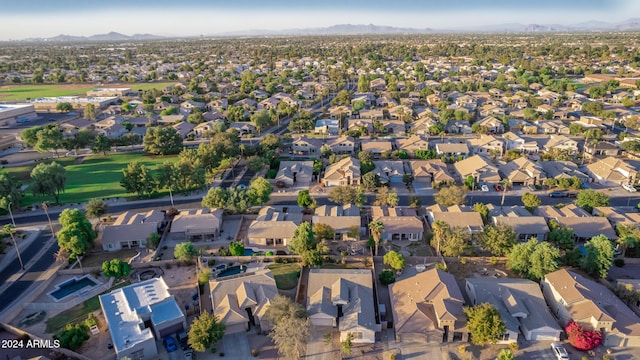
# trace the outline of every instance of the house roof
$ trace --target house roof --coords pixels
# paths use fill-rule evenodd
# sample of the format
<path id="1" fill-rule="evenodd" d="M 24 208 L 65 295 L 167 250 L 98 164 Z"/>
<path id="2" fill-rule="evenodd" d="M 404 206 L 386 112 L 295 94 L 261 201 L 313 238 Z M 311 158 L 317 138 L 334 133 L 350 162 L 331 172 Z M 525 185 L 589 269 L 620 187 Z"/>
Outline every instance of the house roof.
<path id="1" fill-rule="evenodd" d="M 500 177 L 498 173 L 498 167 L 492 164 L 483 157 L 479 155 L 475 155 L 455 163 L 454 166 L 455 168 L 462 177 L 465 178 L 470 175 L 473 176 L 477 174 L 484 178 L 495 178 L 500 181 Z"/>
<path id="2" fill-rule="evenodd" d="M 546 221 L 544 217 L 536 216 L 515 217 L 507 216 L 498 216 L 493 218 L 496 223 L 507 225 L 513 229 L 517 234 L 542 234 L 547 233 L 550 231 Z"/>
<path id="3" fill-rule="evenodd" d="M 302 221 L 302 208 L 297 206 L 279 207 L 268 206 L 260 209 L 257 219 L 251 222 L 248 231 L 248 238 L 284 238 L 288 239 L 292 237 L 295 231 Z"/>
<path id="4" fill-rule="evenodd" d="M 366 140 L 361 140 L 361 145 L 362 151 L 381 152 L 392 152 L 392 144 L 390 141 L 382 140 L 372 140 L 368 139 Z"/>
<path id="5" fill-rule="evenodd" d="M 562 226 L 573 229 L 576 236 L 580 238 L 589 238 L 600 235 L 604 235 L 611 240 L 619 238 L 607 218 L 603 217 L 559 217 L 555 219 Z"/>
<path id="6" fill-rule="evenodd" d="M 524 157 L 519 158 L 499 166 L 499 171 L 503 177 L 515 182 L 522 182 L 534 179 L 540 180 L 546 178 L 546 176 L 542 167 L 539 163 L 531 161 Z"/>
<path id="7" fill-rule="evenodd" d="M 333 164 L 326 168 L 325 172 L 324 179 L 335 180 L 339 180 L 343 179 L 348 171 L 352 172 L 354 177 L 359 178 L 360 176 L 360 161 L 351 157 L 347 157 Z"/>
<path id="8" fill-rule="evenodd" d="M 122 241 L 141 241 L 146 239 L 151 234 L 157 232 L 159 222 L 145 222 L 143 223 L 112 225 L 106 225 L 103 229 L 101 240 L 102 244 L 116 244 Z"/>
<path id="9" fill-rule="evenodd" d="M 458 153 L 465 154 L 469 152 L 468 144 L 464 143 L 436 143 L 435 148 L 436 146 L 436 151 L 439 153 Z"/>
<path id="10" fill-rule="evenodd" d="M 410 166 L 413 173 L 414 177 L 420 177 L 429 176 L 433 175 L 433 181 L 437 183 L 440 182 L 447 182 L 454 181 L 453 177 L 451 176 L 449 172 L 446 164 L 440 160 L 410 160 Z"/>
<path id="11" fill-rule="evenodd" d="M 595 162 L 587 165 L 588 170 L 599 178 L 611 181 L 624 181 L 629 178 L 629 174 L 633 174 L 637 173 L 640 167 L 636 162 L 626 161 L 611 156 L 604 159 L 599 159 Z"/>
<path id="12" fill-rule="evenodd" d="M 445 320 L 454 321 L 454 329 L 450 329 L 450 331 L 463 329 L 466 324 L 466 316 L 463 310 L 464 300 L 461 292 L 453 275 L 437 269 L 432 269 L 389 285 L 390 298 L 395 324 L 396 333 L 421 333 L 438 328 L 443 328 L 441 321 Z"/>
<path id="13" fill-rule="evenodd" d="M 373 221 L 380 221 L 385 225 L 384 233 L 392 234 L 397 233 L 397 234 L 416 233 L 424 230 L 423 222 L 417 216 L 415 209 L 400 207 L 371 206 L 372 217 Z"/>
<path id="14" fill-rule="evenodd" d="M 343 269 L 311 269 L 308 276 L 306 304 L 310 317 L 317 313 L 332 314 L 336 313 L 331 307 L 336 308 L 336 304 L 342 304 L 343 317 L 340 319 L 339 330 L 343 332 L 355 332 L 362 328 L 375 332 L 376 326 L 375 310 L 372 277 L 371 271 L 362 269 L 355 270 Z"/>
<path id="15" fill-rule="evenodd" d="M 360 209 L 354 205 L 350 204 L 345 205 L 322 205 L 315 209 L 315 214 L 313 217 L 313 224 L 322 223 L 331 226 L 334 230 L 341 233 L 348 231 L 350 227 L 355 226 L 359 228 L 361 224 Z"/>
<path id="16" fill-rule="evenodd" d="M 272 299 L 274 299 L 278 292 L 273 275 L 269 269 L 262 269 L 252 273 L 246 273 L 239 277 L 227 278 L 211 280 L 209 283 L 211 291 L 211 300 L 215 315 L 219 317 L 221 321 L 228 326 L 235 324 L 245 323 L 249 320 L 246 308 L 251 308 L 254 316 L 261 316 L 265 313 L 263 308 L 266 308 Z"/>
<path id="17" fill-rule="evenodd" d="M 484 225 L 480 214 L 476 212 L 456 212 L 454 217 L 450 211 L 444 212 L 435 212 L 431 212 L 433 221 L 442 221 L 450 227 L 455 227 L 467 229 L 471 231 L 479 231 L 483 229 Z"/>
<path id="18" fill-rule="evenodd" d="M 640 318 L 616 296 L 606 287 L 598 283 L 588 279 L 579 274 L 563 269 L 545 275 L 545 281 L 549 283 L 563 300 L 568 311 L 572 319 L 577 321 L 587 319 L 592 317 L 600 321 L 615 321 L 613 328 L 628 336 L 640 336 Z"/>
<path id="19" fill-rule="evenodd" d="M 174 299 L 162 277 L 154 278 L 114 290 L 107 294 L 98 296 L 108 325 L 111 337 L 117 352 L 121 352 L 140 343 L 154 338 L 151 328 L 143 326 L 144 321 L 140 316 L 144 314 L 151 314 L 156 324 L 184 316 Z M 158 304 L 173 302 L 175 306 L 170 305 L 164 306 Z"/>
<path id="20" fill-rule="evenodd" d="M 535 215 L 542 216 L 548 219 L 556 219 L 562 217 L 591 217 L 591 215 L 583 209 L 579 207 L 574 204 L 570 204 L 565 206 L 558 208 L 554 206 L 544 205 L 537 207 L 535 211 L 534 210 Z"/>
<path id="21" fill-rule="evenodd" d="M 181 210 L 173 219 L 170 232 L 173 233 L 178 233 L 200 231 L 213 231 L 221 228 L 223 212 L 223 209 L 200 209 Z"/>
<path id="22" fill-rule="evenodd" d="M 569 178 L 573 176 L 576 176 L 581 179 L 586 179 L 590 177 L 579 170 L 578 166 L 576 164 L 569 161 L 557 161 L 541 161 L 540 163 L 546 174 L 548 178 Z"/>
<path id="23" fill-rule="evenodd" d="M 313 161 L 281 161 L 280 164 L 279 170 L 277 174 L 276 179 L 284 178 L 289 179 L 293 181 L 294 173 L 296 174 L 296 178 L 298 179 L 302 176 L 306 176 L 311 177 L 313 173 Z"/>
<path id="24" fill-rule="evenodd" d="M 495 306 L 499 312 L 508 330 L 519 333 L 519 326 L 522 325 L 529 330 L 544 328 L 551 328 L 559 332 L 561 331 L 554 317 L 550 314 L 541 290 L 538 284 L 529 280 L 504 278 L 500 279 L 490 278 L 467 278 L 466 283 L 473 288 L 476 298 L 476 303 L 478 304 L 487 302 Z"/>

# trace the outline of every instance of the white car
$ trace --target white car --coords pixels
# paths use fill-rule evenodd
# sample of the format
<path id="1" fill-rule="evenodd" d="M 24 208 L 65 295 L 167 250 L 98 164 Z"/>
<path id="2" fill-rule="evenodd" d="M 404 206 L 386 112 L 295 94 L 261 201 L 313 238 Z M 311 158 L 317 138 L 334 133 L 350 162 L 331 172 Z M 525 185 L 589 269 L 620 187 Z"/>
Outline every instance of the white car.
<path id="1" fill-rule="evenodd" d="M 637 190 L 633 185 L 629 184 L 623 184 L 622 187 L 626 190 L 630 192 L 636 192 Z"/>
<path id="2" fill-rule="evenodd" d="M 482 185 L 481 187 L 481 191 L 484 192 L 488 192 L 489 190 L 488 186 L 486 185 Z"/>
<path id="3" fill-rule="evenodd" d="M 551 343 L 551 347 L 554 354 L 557 360 L 568 360 L 570 359 L 568 353 L 562 344 L 554 342 L 555 343 Z"/>

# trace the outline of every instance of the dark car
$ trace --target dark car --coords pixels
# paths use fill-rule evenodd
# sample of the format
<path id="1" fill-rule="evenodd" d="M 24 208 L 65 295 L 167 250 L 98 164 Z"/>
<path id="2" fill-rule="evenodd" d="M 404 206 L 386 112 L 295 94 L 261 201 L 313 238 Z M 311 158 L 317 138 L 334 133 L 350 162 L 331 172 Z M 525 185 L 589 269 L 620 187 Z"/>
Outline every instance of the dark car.
<path id="1" fill-rule="evenodd" d="M 494 184 L 493 186 L 496 191 L 500 192 L 504 190 L 503 186 L 500 184 Z"/>
<path id="2" fill-rule="evenodd" d="M 177 339 L 182 349 L 182 350 L 186 350 L 190 348 L 189 344 L 188 343 L 188 336 L 186 332 L 185 331 L 181 331 L 176 334 Z"/>
<path id="3" fill-rule="evenodd" d="M 559 198 L 568 197 L 568 195 L 566 192 L 562 191 L 553 191 L 549 193 L 549 197 L 555 198 L 553 197 Z"/>
<path id="4" fill-rule="evenodd" d="M 172 336 L 168 336 L 163 339 L 163 344 L 168 352 L 172 352 L 177 350 L 177 347 L 175 341 Z"/>

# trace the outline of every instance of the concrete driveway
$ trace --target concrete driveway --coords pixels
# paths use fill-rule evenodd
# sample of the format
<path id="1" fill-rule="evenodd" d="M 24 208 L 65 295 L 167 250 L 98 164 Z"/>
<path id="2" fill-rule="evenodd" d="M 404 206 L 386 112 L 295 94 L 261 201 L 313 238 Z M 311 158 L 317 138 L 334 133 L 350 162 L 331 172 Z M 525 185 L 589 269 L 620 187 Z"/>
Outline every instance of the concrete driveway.
<path id="1" fill-rule="evenodd" d="M 223 347 L 225 355 L 224 358 L 226 359 L 239 360 L 254 359 L 251 355 L 250 351 L 250 347 L 246 333 L 239 333 L 233 334 L 225 335 L 222 340 Z"/>
<path id="2" fill-rule="evenodd" d="M 318 327 L 312 326 L 310 339 L 307 344 L 305 360 L 334 360 L 337 353 L 333 348 L 331 343 L 327 344 L 324 339 L 324 335 L 327 333 L 332 333 L 334 330 L 330 327 Z"/>

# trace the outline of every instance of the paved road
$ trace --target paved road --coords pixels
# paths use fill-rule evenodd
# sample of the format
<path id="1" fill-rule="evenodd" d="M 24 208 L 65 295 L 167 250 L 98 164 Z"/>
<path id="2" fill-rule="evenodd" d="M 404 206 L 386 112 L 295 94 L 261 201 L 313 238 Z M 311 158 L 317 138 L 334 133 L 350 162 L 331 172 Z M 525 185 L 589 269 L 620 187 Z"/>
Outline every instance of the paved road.
<path id="1" fill-rule="evenodd" d="M 31 280 L 19 280 L 14 282 L 0 294 L 0 303 L 3 309 L 6 308 L 22 295 L 27 289 L 33 285 L 35 281 Z M 38 260 L 37 258 L 33 264 L 27 264 L 27 273 L 32 272 L 41 272 L 46 270 L 55 263 L 55 259 L 54 255 L 59 249 L 57 242 L 54 241 L 47 244 L 50 245 Z M 50 231 L 43 231 L 39 237 L 34 240 L 32 244 L 27 250 L 28 252 L 32 246 L 36 245 L 36 252 L 40 251 L 51 237 Z M 4 284 L 7 279 L 3 279 L 0 283 Z M 13 264 L 12 263 L 5 271 L 10 268 Z M 30 255 L 32 259 L 35 253 Z"/>
<path id="2" fill-rule="evenodd" d="M 47 242 L 50 239 L 51 235 L 50 231 L 44 229 L 39 235 L 39 236 L 32 241 L 27 248 L 22 250 L 21 255 L 24 263 L 28 264 L 42 248 L 42 244 Z M 5 283 L 8 279 L 16 273 L 20 271 L 20 265 L 16 255 L 16 258 L 0 272 L 0 286 Z"/>

